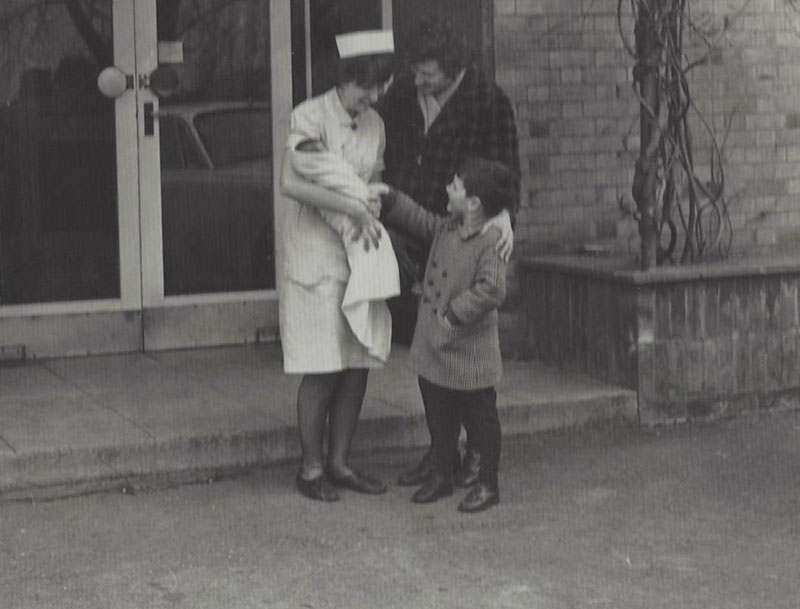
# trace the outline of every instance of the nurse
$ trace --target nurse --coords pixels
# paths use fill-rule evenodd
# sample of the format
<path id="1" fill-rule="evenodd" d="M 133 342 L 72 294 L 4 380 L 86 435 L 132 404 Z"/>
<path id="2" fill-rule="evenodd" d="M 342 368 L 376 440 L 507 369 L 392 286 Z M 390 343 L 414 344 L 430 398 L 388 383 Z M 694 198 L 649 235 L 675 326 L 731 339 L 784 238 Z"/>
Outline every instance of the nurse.
<path id="1" fill-rule="evenodd" d="M 281 189 L 289 198 L 283 229 L 285 250 L 280 297 L 280 325 L 285 373 L 302 375 L 297 397 L 298 426 L 303 459 L 295 480 L 299 492 L 312 500 L 338 501 L 340 488 L 368 494 L 382 494 L 388 489 L 381 481 L 349 467 L 348 456 L 365 394 L 369 369 L 383 366 L 382 361 L 372 356 L 353 334 L 341 308 L 350 271 L 342 239 L 323 219 L 317 209 L 346 213 L 355 225 L 357 238 L 364 241 L 364 247 L 375 247 L 381 239 L 388 239 L 377 220 L 378 209 L 302 178 L 292 167 L 293 150 L 302 140 L 316 140 L 349 163 L 362 180 L 368 182 L 381 180 L 386 135 L 381 117 L 373 108 L 392 77 L 394 44 L 392 31 L 374 30 L 340 35 L 336 39 L 339 56 L 336 87 L 294 108 L 282 166 Z M 323 439 L 327 428 L 327 454 L 323 458 Z"/>

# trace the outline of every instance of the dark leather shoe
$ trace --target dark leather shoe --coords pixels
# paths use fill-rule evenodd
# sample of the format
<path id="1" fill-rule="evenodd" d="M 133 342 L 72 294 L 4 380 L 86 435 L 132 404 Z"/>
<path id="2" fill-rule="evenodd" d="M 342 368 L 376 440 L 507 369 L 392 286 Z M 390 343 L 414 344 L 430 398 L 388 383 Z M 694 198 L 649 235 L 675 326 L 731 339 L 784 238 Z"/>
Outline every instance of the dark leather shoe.
<path id="1" fill-rule="evenodd" d="M 432 503 L 443 497 L 452 495 L 454 490 L 451 479 L 435 472 L 433 472 L 426 483 L 421 486 L 413 495 L 411 499 L 413 503 Z"/>
<path id="2" fill-rule="evenodd" d="M 427 456 L 423 460 L 413 468 L 401 474 L 398 479 L 398 484 L 402 486 L 418 486 L 428 481 L 433 473 L 433 466 Z"/>
<path id="3" fill-rule="evenodd" d="M 457 471 L 454 477 L 454 486 L 464 488 L 469 487 L 475 484 L 478 480 L 480 468 L 480 452 L 473 450 L 468 450 L 459 469 Z"/>
<path id="4" fill-rule="evenodd" d="M 333 486 L 351 490 L 361 493 L 375 495 L 385 493 L 388 489 L 384 483 L 376 479 L 354 470 L 348 475 L 341 477 L 336 476 L 331 471 L 327 472 L 328 479 Z"/>
<path id="5" fill-rule="evenodd" d="M 430 450 L 425 455 L 418 465 L 413 468 L 402 473 L 398 479 L 398 484 L 402 486 L 418 486 L 426 483 L 430 478 L 434 471 L 433 456 Z M 461 461 L 460 454 L 456 452 L 452 455 L 453 471 L 455 473 L 460 465 Z"/>
<path id="6" fill-rule="evenodd" d="M 306 497 L 318 501 L 331 502 L 339 500 L 339 495 L 326 479 L 324 474 L 310 480 L 304 479 L 299 471 L 296 478 L 296 486 L 300 493 Z"/>
<path id="7" fill-rule="evenodd" d="M 483 483 L 477 483 L 469 492 L 457 507 L 460 512 L 471 513 L 483 511 L 494 505 L 499 504 L 499 491 Z"/>

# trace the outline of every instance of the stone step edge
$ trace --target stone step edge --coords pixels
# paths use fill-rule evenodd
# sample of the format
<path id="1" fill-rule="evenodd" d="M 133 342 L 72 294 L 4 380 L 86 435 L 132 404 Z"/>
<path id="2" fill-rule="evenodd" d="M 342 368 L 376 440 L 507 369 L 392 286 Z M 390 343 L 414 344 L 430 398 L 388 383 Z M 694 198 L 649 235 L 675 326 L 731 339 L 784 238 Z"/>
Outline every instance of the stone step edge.
<path id="1" fill-rule="evenodd" d="M 139 486 L 159 486 L 208 481 L 237 474 L 255 468 L 282 464 L 300 457 L 296 426 L 284 426 L 273 429 L 168 439 L 145 444 L 80 448 L 58 451 L 44 451 L 0 459 L 0 499 L 9 501 L 30 498 L 53 498 L 117 488 L 124 489 Z M 637 410 L 635 392 L 542 404 L 507 404 L 498 408 L 504 437 L 571 428 L 606 421 L 637 422 Z M 354 454 L 377 450 L 426 447 L 429 441 L 424 414 L 361 419 L 353 448 Z"/>

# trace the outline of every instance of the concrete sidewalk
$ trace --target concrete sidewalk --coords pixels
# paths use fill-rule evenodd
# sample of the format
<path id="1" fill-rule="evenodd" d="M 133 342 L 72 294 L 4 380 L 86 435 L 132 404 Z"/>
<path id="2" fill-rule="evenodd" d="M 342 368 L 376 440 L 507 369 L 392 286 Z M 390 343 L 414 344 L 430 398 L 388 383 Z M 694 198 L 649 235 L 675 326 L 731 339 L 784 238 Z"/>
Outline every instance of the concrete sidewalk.
<path id="1" fill-rule="evenodd" d="M 51 492 L 75 492 L 75 488 L 120 485 L 128 480 L 158 476 L 189 480 L 297 458 L 299 454 L 296 425 L 295 398 L 299 377 L 283 375 L 279 346 L 266 345 L 46 360 L 0 366 L 0 493 L 9 495 L 47 489 Z M 637 419 L 636 392 L 529 362 L 508 361 L 498 392 L 498 403 L 504 435 L 509 436 L 614 419 Z M 429 442 L 415 376 L 406 367 L 407 351 L 396 347 L 386 369 L 372 372 L 354 450 L 425 446 Z"/>

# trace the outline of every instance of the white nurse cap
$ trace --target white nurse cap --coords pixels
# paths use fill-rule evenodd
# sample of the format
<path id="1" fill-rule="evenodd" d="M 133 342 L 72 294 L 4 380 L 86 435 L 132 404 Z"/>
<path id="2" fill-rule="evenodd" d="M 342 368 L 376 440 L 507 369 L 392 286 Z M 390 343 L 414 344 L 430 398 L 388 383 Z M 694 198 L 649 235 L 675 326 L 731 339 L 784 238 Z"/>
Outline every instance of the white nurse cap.
<path id="1" fill-rule="evenodd" d="M 394 52 L 394 43 L 392 30 L 367 30 L 343 34 L 336 36 L 336 41 L 339 57 L 343 59 L 351 57 L 366 55 L 386 54 Z"/>

